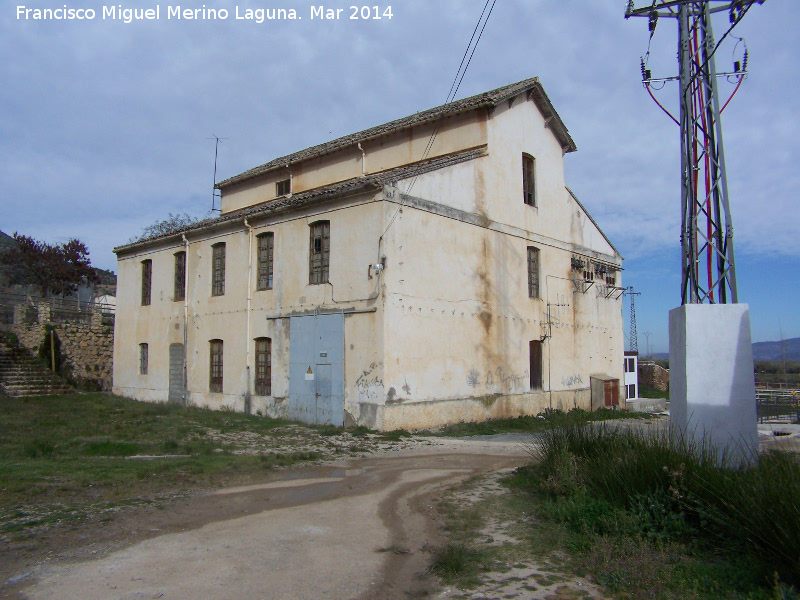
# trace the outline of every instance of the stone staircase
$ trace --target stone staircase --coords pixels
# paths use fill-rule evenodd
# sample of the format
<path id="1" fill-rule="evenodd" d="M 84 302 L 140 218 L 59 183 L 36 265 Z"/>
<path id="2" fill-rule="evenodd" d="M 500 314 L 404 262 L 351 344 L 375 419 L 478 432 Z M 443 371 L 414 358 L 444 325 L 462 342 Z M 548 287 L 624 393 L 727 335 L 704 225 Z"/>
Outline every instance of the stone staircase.
<path id="1" fill-rule="evenodd" d="M 47 369 L 24 348 L 0 337 L 0 392 L 12 397 L 52 395 L 74 393 L 75 389 L 60 377 Z"/>

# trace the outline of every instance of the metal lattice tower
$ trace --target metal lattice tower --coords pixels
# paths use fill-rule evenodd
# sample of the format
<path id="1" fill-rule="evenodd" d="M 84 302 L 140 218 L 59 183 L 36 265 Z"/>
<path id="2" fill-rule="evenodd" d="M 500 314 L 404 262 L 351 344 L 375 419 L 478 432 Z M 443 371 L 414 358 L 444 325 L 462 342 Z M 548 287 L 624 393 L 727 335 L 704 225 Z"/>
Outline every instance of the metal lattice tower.
<path id="1" fill-rule="evenodd" d="M 712 14 L 728 11 L 731 25 L 720 41 L 737 25 L 754 3 L 762 4 L 764 0 L 653 0 L 650 7 L 634 8 L 634 0 L 629 0 L 625 17 L 637 16 L 648 17 L 651 39 L 659 18 L 676 18 L 679 25 L 679 77 L 653 79 L 642 60 L 643 81 L 648 89 L 651 81 L 679 80 L 680 86 L 680 120 L 675 120 L 681 129 L 681 185 L 682 303 L 738 303 L 734 255 L 733 232 L 726 175 L 717 76 L 738 77 L 740 84 L 745 75 L 746 62 L 735 64 L 732 72 L 717 74 L 714 57 L 720 43 L 715 43 L 712 28 Z"/>
<path id="2" fill-rule="evenodd" d="M 642 294 L 639 292 L 634 292 L 633 286 L 629 286 L 624 294 L 630 296 L 630 326 L 629 343 L 630 351 L 638 353 L 638 340 L 635 310 L 635 296 Z"/>

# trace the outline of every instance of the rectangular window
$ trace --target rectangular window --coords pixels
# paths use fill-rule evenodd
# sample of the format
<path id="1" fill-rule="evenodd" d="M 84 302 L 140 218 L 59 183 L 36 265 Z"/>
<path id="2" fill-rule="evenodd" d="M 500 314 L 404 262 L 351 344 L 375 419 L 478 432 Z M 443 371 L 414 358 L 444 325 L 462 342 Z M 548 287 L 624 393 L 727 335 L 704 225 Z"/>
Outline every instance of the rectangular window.
<path id="1" fill-rule="evenodd" d="M 223 390 L 223 340 L 210 340 L 210 379 L 209 388 L 211 392 L 221 393 Z"/>
<path id="2" fill-rule="evenodd" d="M 274 243 L 274 234 L 270 232 L 262 234 L 258 236 L 258 275 L 257 290 L 263 290 L 272 289 L 273 285 L 273 265 Z"/>
<path id="3" fill-rule="evenodd" d="M 320 221 L 310 225 L 310 273 L 309 284 L 320 284 L 329 282 L 330 228 L 330 221 Z"/>
<path id="4" fill-rule="evenodd" d="M 142 270 L 141 293 L 141 306 L 147 306 L 151 304 L 151 294 L 152 272 L 152 261 L 148 259 L 141 262 Z"/>
<path id="5" fill-rule="evenodd" d="M 139 346 L 140 352 L 140 356 L 139 373 L 145 376 L 148 372 L 149 351 L 147 343 L 140 343 Z"/>
<path id="6" fill-rule="evenodd" d="M 541 390 L 543 387 L 542 372 L 542 342 L 538 340 L 529 341 L 530 365 L 530 390 Z"/>
<path id="7" fill-rule="evenodd" d="M 628 399 L 636 398 L 636 388 L 635 384 L 630 384 L 626 386 L 627 388 L 626 394 Z"/>
<path id="8" fill-rule="evenodd" d="M 528 272 L 528 281 L 529 297 L 534 298 L 539 298 L 539 250 L 534 247 L 528 247 L 527 250 Z"/>
<path id="9" fill-rule="evenodd" d="M 532 206 L 536 206 L 535 197 L 535 161 L 533 157 L 524 153 L 522 157 L 523 169 L 523 195 L 524 203 Z"/>
<path id="10" fill-rule="evenodd" d="M 186 255 L 185 251 L 175 253 L 174 258 L 174 293 L 173 297 L 174 301 L 181 301 L 185 299 L 186 267 Z"/>
<path id="11" fill-rule="evenodd" d="M 276 182 L 276 196 L 280 197 L 281 196 L 285 196 L 290 194 L 291 188 L 291 179 L 287 179 Z"/>
<path id="12" fill-rule="evenodd" d="M 271 395 L 271 338 L 256 338 L 256 353 L 255 390 L 257 395 L 266 396 Z"/>
<path id="13" fill-rule="evenodd" d="M 225 294 L 225 274 L 226 244 L 224 242 L 212 245 L 212 295 L 217 297 Z"/>

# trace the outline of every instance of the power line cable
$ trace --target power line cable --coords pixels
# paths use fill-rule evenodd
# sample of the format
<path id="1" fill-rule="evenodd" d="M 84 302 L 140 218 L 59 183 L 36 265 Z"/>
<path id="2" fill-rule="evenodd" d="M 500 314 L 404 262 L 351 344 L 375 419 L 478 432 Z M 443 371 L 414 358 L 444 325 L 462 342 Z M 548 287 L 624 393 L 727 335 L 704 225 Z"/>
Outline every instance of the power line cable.
<path id="1" fill-rule="evenodd" d="M 473 57 L 497 0 L 486 0 L 480 15 L 461 60 L 445 102 L 445 106 L 454 100 Z M 445 115 L 445 110 L 439 118 L 429 139 L 422 156 L 421 161 L 426 159 L 432 149 Z M 401 197 L 400 204 L 379 239 L 379 254 L 380 252 L 380 243 L 383 237 L 393 224 L 402 207 L 403 202 Z M 410 193 L 419 175 L 415 175 L 408 188 L 406 194 Z M 480 32 L 476 41 L 475 36 L 480 26 Z M 491 1 L 491 5 L 487 15 L 486 10 Z"/>

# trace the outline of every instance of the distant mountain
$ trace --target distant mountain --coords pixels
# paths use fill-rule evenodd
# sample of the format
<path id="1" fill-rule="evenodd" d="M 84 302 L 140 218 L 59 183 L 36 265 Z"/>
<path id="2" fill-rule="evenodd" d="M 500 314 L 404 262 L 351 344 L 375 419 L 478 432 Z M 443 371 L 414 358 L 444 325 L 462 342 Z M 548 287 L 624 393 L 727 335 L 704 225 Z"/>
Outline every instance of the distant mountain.
<path id="1" fill-rule="evenodd" d="M 781 341 L 765 342 L 752 343 L 754 361 L 800 361 L 800 338 L 792 338 Z M 658 359 L 669 359 L 669 353 L 654 353 L 651 358 Z"/>
<path id="2" fill-rule="evenodd" d="M 1 231 L 0 232 L 0 251 L 4 251 L 6 248 L 13 247 L 16 243 L 12 237 L 8 235 Z"/>
<path id="3" fill-rule="evenodd" d="M 753 344 L 753 350 L 754 360 L 769 361 L 779 361 L 783 360 L 792 361 L 800 361 L 800 338 L 792 338 L 781 341 L 771 342 L 759 342 Z"/>

